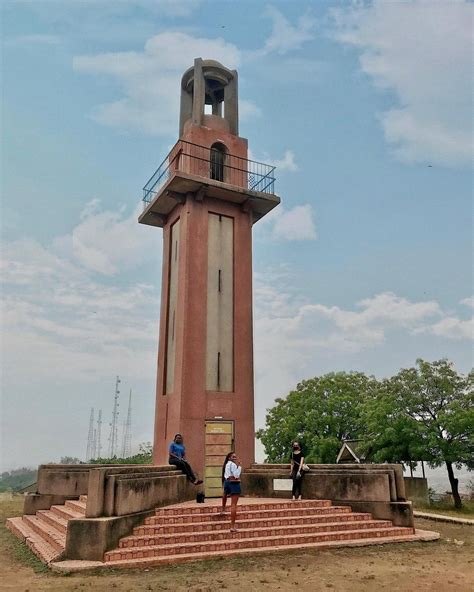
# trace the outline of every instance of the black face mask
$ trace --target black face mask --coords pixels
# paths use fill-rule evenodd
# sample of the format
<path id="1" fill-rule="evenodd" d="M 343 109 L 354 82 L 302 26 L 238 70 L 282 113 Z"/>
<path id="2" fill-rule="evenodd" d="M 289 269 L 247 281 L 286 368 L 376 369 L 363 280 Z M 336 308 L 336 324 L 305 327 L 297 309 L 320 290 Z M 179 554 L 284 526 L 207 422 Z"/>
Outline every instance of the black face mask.
<path id="1" fill-rule="evenodd" d="M 299 447 L 297 446 L 293 446 L 293 450 L 299 450 Z"/>

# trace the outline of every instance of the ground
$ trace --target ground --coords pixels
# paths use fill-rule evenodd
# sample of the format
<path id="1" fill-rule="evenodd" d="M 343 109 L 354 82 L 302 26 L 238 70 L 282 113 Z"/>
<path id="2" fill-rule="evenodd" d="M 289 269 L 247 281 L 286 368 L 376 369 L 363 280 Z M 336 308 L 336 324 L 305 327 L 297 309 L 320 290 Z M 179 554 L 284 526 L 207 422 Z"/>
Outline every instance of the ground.
<path id="1" fill-rule="evenodd" d="M 402 544 L 320 551 L 277 553 L 249 558 L 238 558 L 162 567 L 146 570 L 126 570 L 64 576 L 52 573 L 39 562 L 31 552 L 5 529 L 4 522 L 7 517 L 21 514 L 22 496 L 15 496 L 12 500 L 0 499 L 0 572 L 2 591 L 29 592 L 70 592 L 75 591 L 148 592 L 153 591 L 202 592 L 251 590 L 319 592 L 376 592 L 395 589 L 399 592 L 466 592 L 474 589 L 474 527 L 448 524 L 423 520 L 416 520 L 417 528 L 440 531 L 442 537 L 438 542 Z"/>

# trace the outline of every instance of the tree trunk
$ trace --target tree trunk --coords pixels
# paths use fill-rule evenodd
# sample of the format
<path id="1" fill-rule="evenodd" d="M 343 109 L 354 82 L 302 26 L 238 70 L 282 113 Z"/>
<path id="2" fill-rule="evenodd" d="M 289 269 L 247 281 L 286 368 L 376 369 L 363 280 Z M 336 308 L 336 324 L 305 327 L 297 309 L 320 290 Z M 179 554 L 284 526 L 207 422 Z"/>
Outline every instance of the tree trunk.
<path id="1" fill-rule="evenodd" d="M 450 462 L 446 462 L 447 472 L 448 470 L 448 475 L 451 487 L 452 494 L 455 508 L 460 510 L 462 507 L 462 502 L 461 498 L 459 494 L 458 487 L 459 482 L 457 478 L 455 478 L 453 470 L 452 463 Z"/>

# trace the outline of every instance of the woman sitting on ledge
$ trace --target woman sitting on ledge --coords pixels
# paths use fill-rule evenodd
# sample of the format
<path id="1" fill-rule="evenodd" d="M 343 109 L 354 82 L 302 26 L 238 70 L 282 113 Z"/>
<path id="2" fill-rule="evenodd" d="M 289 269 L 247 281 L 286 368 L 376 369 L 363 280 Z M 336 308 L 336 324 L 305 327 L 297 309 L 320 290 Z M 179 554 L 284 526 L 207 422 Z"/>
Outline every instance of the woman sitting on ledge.
<path id="1" fill-rule="evenodd" d="M 183 443 L 183 438 L 181 434 L 176 434 L 173 441 L 169 447 L 169 464 L 175 466 L 181 470 L 194 485 L 198 485 L 203 483 L 203 481 L 197 479 L 190 465 L 185 458 L 185 447 Z"/>

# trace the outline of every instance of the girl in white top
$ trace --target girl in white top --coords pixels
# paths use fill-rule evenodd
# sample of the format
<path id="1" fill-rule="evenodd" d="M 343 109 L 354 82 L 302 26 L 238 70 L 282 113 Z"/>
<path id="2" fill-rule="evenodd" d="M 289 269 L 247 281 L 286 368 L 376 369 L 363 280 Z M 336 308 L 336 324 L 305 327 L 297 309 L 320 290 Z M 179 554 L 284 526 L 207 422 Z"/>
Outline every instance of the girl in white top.
<path id="1" fill-rule="evenodd" d="M 241 466 L 236 462 L 238 462 L 235 456 L 235 454 L 232 455 L 235 457 L 233 460 L 232 458 L 227 462 L 224 473 L 224 479 L 229 481 L 232 477 L 232 482 L 240 482 Z"/>
<path id="2" fill-rule="evenodd" d="M 237 504 L 241 491 L 240 479 L 241 473 L 241 468 L 240 463 L 235 453 L 229 453 L 226 457 L 223 468 L 223 473 L 224 489 L 222 501 L 222 514 L 225 510 L 227 497 L 231 495 L 231 532 L 236 532 L 235 524 L 237 511 Z"/>

